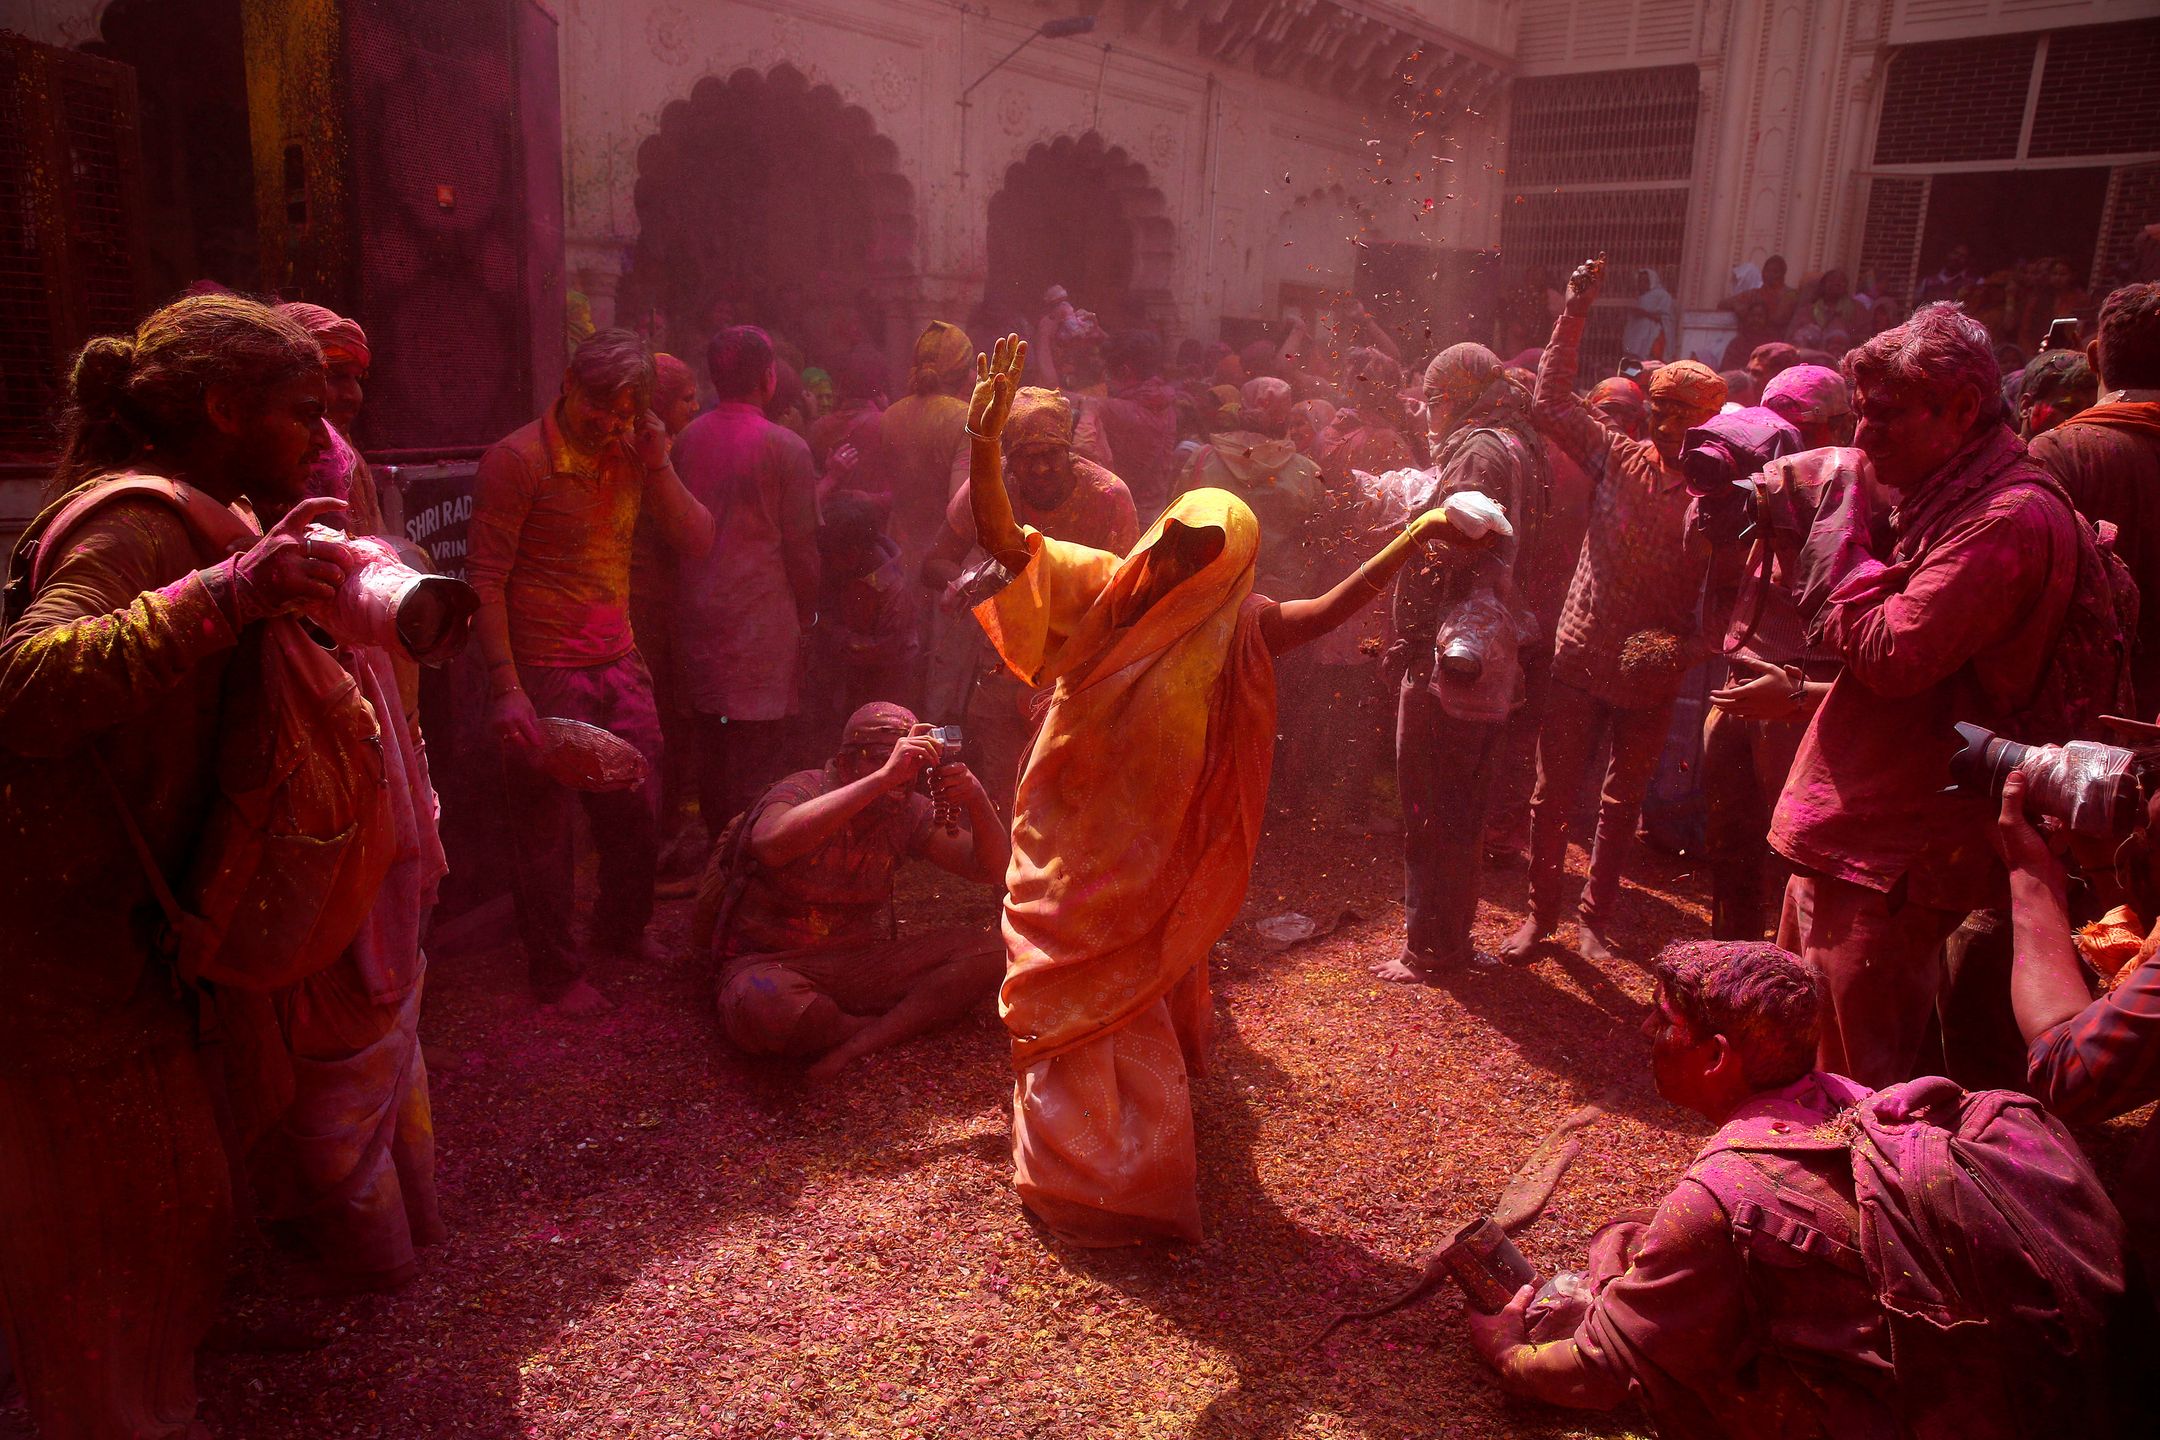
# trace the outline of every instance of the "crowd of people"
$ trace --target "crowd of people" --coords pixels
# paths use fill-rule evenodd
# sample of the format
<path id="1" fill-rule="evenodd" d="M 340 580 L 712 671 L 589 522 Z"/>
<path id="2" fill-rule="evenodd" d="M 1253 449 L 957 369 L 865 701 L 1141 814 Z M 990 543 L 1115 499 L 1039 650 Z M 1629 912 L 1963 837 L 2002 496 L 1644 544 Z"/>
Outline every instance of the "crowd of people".
<path id="1" fill-rule="evenodd" d="M 1467 968 L 1541 964 L 1561 945 L 1654 975 L 1650 1066 L 1660 1093 L 1718 1128 L 1655 1215 L 1602 1233 L 1585 1269 L 1470 1314 L 1470 1340 L 1511 1392 L 1593 1410 L 1640 1399 L 1666 1435 L 2042 1435 L 2077 1422 L 2114 1434 L 2160 1266 L 2149 1146 L 2105 1189 L 2069 1129 L 2160 1098 L 2160 729 L 2160 526 L 2160 284 L 2125 285 L 2013 374 L 1968 284 L 1887 324 L 1833 274 L 1797 295 L 1773 259 L 1736 299 L 1736 373 L 1677 358 L 1658 276 L 1637 272 L 1626 374 L 1585 376 L 1580 347 L 1606 277 L 1601 259 L 1502 308 L 1504 326 L 1537 329 L 1534 369 L 1466 340 L 1407 372 L 1399 340 L 1354 305 L 1237 350 L 1105 327 L 1056 288 L 1024 335 L 926 327 L 899 395 L 859 344 L 820 364 L 758 326 L 719 325 L 696 368 L 614 328 L 583 337 L 546 412 L 487 451 L 475 479 L 464 597 L 500 766 L 519 940 L 534 1001 L 570 1021 L 606 1008 L 622 956 L 650 956 L 656 895 L 695 888 L 692 944 L 724 1043 L 829 1082 L 881 1049 L 995 1005 L 1011 1037 L 1014 1192 L 1051 1237 L 1088 1247 L 1200 1236 L 1192 1088 L 1213 1021 L 1206 956 L 1236 918 L 1271 813 L 1338 806 L 1346 844 L 1401 844 L 1406 925 L 1374 983 L 1443 984 Z M 373 353 L 359 325 L 320 307 L 197 294 L 78 355 L 49 502 L 14 552 L 0 652 L 0 849 L 14 998 L 0 1025 L 0 1318 L 32 1412 L 50 1440 L 196 1434 L 193 1359 L 216 1311 L 235 1225 L 255 1223 L 326 1284 L 393 1290 L 439 1237 L 421 1019 L 427 918 L 446 864 L 419 726 L 414 669 L 446 648 L 362 594 L 428 565 L 397 536 L 350 441 Z M 1713 935 L 1629 955 L 1611 925 L 1678 697 L 1713 669 L 1700 745 Z M 914 858 L 980 887 L 997 920 L 925 927 L 896 912 L 896 874 Z M 1497 948 L 1475 941 L 1484 866 L 1528 865 L 1531 913 Z M 580 808 L 596 859 L 591 906 L 576 903 Z M 1566 846 L 1581 834 L 1589 879 L 1568 895 Z"/>

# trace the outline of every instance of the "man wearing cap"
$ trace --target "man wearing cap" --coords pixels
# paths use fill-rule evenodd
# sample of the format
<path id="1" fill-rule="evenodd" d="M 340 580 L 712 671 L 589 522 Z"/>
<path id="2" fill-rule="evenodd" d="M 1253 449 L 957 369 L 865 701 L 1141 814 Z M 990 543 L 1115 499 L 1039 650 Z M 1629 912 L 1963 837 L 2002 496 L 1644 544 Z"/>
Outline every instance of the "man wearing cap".
<path id="1" fill-rule="evenodd" d="M 1648 401 L 1649 439 L 1631 440 L 1573 393 L 1581 338 L 1604 275 L 1601 259 L 1577 267 L 1539 369 L 1533 412 L 1538 428 L 1594 478 L 1589 527 L 1557 626 L 1552 688 L 1539 738 L 1538 780 L 1532 803 L 1531 913 L 1502 949 L 1501 959 L 1525 964 L 1558 923 L 1569 817 L 1589 760 L 1608 736 L 1612 749 L 1601 793 L 1589 878 L 1579 908 L 1580 950 L 1592 959 L 1610 958 L 1607 935 L 1622 870 L 1649 781 L 1665 741 L 1674 697 L 1696 647 L 1696 610 L 1708 552 L 1685 533 L 1689 500 L 1677 462 L 1684 432 L 1719 412 L 1727 389 L 1715 372 L 1688 359 L 1661 366 L 1650 381 Z"/>
<path id="2" fill-rule="evenodd" d="M 1391 673 L 1399 673 L 1396 742 L 1398 785 L 1404 811 L 1405 941 L 1401 954 L 1374 967 L 1379 978 L 1400 983 L 1427 980 L 1470 961 L 1492 962 L 1474 950 L 1471 933 L 1478 897 L 1486 818 L 1509 716 L 1522 686 L 1516 644 L 1529 588 L 1516 577 L 1525 576 L 1550 499 L 1545 447 L 1530 414 L 1530 396 L 1506 374 L 1497 355 L 1470 341 L 1443 350 L 1424 371 L 1423 392 L 1433 464 L 1409 503 L 1414 514 L 1470 490 L 1500 504 L 1514 530 L 1472 561 L 1420 559 L 1401 572 L 1393 592 Z M 1501 616 L 1505 633 L 1496 645 L 1478 625 Z"/>
<path id="3" fill-rule="evenodd" d="M 1713 535 L 1711 618 L 1729 617 L 1722 643 L 1729 670 L 1704 719 L 1701 777 L 1707 806 L 1705 851 L 1712 880 L 1712 935 L 1719 940 L 1760 940 L 1775 917 L 1767 898 L 1782 894 L 1787 867 L 1767 846 L 1770 819 L 1810 719 L 1842 667 L 1834 651 L 1809 641 L 1797 597 L 1795 568 L 1803 536 L 1760 527 L 1744 541 Z M 1821 366 L 1796 365 L 1771 378 L 1762 405 L 1795 426 L 1808 450 L 1780 458 L 1762 472 L 1767 482 L 1807 493 L 1825 508 L 1845 503 L 1846 492 L 1869 481 L 1866 455 L 1849 448 L 1855 428 L 1848 387 L 1840 374 Z M 1690 520 L 1700 530 L 1700 510 Z"/>
<path id="4" fill-rule="evenodd" d="M 1850 446 L 1855 426 L 1848 384 L 1837 371 L 1821 365 L 1797 364 L 1775 374 L 1764 387 L 1760 403 L 1797 428 L 1804 447 L 1811 450 L 1829 446 Z"/>
<path id="5" fill-rule="evenodd" d="M 1016 518 L 1053 538 L 1121 554 L 1130 549 L 1140 535 L 1133 499 L 1120 477 L 1077 451 L 1074 409 L 1069 397 L 1058 391 L 1026 386 L 1017 393 L 1001 441 Z M 985 782 L 1001 810 L 1009 814 L 1022 752 L 1032 728 L 1036 692 L 1016 680 L 985 644 L 978 626 L 948 626 L 932 666 L 928 692 L 930 711 L 945 724 L 962 715 Z M 944 531 L 922 566 L 924 583 L 947 594 L 950 609 L 958 607 L 950 588 L 975 550 L 971 484 L 963 481 L 948 506 Z"/>
<path id="6" fill-rule="evenodd" d="M 896 934 L 890 923 L 896 869 L 905 858 L 923 858 L 962 878 L 994 886 L 1003 876 L 1010 855 L 1006 826 L 980 781 L 962 763 L 942 763 L 939 743 L 909 710 L 891 703 L 873 703 L 849 718 L 838 752 L 824 768 L 789 775 L 765 792 L 713 854 L 700 895 L 692 936 L 722 964 L 717 1003 L 730 1042 L 749 1054 L 809 1061 L 811 1078 L 828 1079 L 859 1058 L 956 1019 L 993 996 L 1004 970 L 1004 943 L 996 928 L 981 924 Z M 930 797 L 917 787 L 925 770 L 930 773 Z"/>

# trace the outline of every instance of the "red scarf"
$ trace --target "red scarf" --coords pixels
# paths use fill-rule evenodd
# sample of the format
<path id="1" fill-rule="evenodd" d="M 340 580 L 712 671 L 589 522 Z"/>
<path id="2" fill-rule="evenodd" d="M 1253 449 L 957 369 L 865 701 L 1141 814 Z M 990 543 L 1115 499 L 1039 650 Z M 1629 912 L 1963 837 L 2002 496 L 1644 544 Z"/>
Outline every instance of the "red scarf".
<path id="1" fill-rule="evenodd" d="M 2083 424 L 2105 426 L 2142 434 L 2155 441 L 2160 441 L 2160 401 L 2119 402 L 2093 406 L 2064 421 L 2060 428 Z"/>

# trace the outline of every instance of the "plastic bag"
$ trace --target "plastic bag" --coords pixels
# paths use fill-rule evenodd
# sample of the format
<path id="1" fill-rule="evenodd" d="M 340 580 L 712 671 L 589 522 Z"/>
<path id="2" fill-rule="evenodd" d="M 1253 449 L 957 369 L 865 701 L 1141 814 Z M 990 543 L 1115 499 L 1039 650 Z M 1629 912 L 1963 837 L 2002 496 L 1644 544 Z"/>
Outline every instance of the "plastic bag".
<path id="1" fill-rule="evenodd" d="M 1478 589 L 1455 606 L 1438 627 L 1430 688 L 1449 717 L 1469 723 L 1493 723 L 1505 720 L 1515 707 L 1520 673 L 1518 661 L 1518 623 L 1506 604 L 1489 589 Z"/>
<path id="2" fill-rule="evenodd" d="M 543 717 L 540 721 L 543 739 L 537 767 L 558 783 L 574 789 L 599 792 L 630 790 L 642 786 L 647 781 L 649 768 L 643 755 L 632 745 L 607 731 L 583 722 L 556 717 Z"/>

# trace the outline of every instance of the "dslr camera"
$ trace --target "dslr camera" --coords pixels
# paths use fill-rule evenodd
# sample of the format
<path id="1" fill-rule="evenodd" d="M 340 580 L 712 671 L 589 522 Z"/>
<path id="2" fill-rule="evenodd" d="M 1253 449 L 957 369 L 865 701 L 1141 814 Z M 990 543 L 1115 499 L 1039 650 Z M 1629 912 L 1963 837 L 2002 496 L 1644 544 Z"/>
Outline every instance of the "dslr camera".
<path id="1" fill-rule="evenodd" d="M 343 554 L 347 571 L 335 597 L 306 611 L 306 618 L 340 645 L 378 646 L 432 667 L 446 664 L 464 649 L 479 602 L 476 592 L 465 581 L 417 570 L 408 565 L 392 541 L 376 536 L 354 536 L 320 525 L 309 526 L 310 538 Z"/>
<path id="2" fill-rule="evenodd" d="M 1788 489 L 1777 485 L 1762 473 L 1772 461 L 1804 448 L 1798 430 L 1776 412 L 1757 406 L 1718 415 L 1685 433 L 1679 462 L 1688 492 L 1695 501 L 1699 524 L 1714 545 L 1747 541 L 1765 527 L 1805 534 L 1813 515 L 1800 515 L 1790 502 Z"/>
<path id="3" fill-rule="evenodd" d="M 2035 816 L 2053 816 L 2076 837 L 2097 841 L 2119 841 L 2143 825 L 2146 803 L 2160 774 L 2160 754 L 2079 740 L 2062 745 L 2029 745 L 2009 740 L 1979 725 L 1959 722 L 1954 728 L 1961 746 L 1949 762 L 1955 788 L 1999 801 L 2007 775 L 2017 770 L 2027 775 L 2026 810 Z"/>

